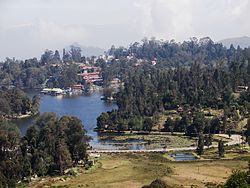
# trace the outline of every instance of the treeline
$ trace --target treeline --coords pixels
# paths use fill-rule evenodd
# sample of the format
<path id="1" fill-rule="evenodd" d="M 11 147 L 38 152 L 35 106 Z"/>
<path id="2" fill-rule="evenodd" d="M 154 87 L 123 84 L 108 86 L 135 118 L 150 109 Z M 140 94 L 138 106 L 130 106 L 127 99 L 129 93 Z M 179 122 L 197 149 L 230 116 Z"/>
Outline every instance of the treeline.
<path id="1" fill-rule="evenodd" d="M 219 60 L 226 59 L 230 61 L 238 60 L 242 56 L 247 53 L 249 54 L 249 49 L 242 49 L 239 47 L 234 47 L 233 45 L 228 49 L 221 44 L 213 42 L 209 37 L 198 39 L 194 37 L 189 40 L 182 43 L 177 43 L 173 40 L 169 41 L 162 41 L 154 39 L 155 38 L 147 39 L 148 38 L 143 39 L 141 43 L 137 42 L 133 43 L 127 48 L 122 47 L 116 48 L 113 46 L 108 50 L 109 55 L 113 55 L 116 59 L 120 59 L 124 57 L 131 56 L 137 59 L 152 60 L 157 60 L 161 65 L 174 67 L 184 65 L 190 65 L 195 61 L 199 61 L 205 64 L 213 64 Z"/>
<path id="2" fill-rule="evenodd" d="M 82 165 L 87 164 L 88 159 L 87 150 L 89 138 L 86 134 L 81 121 L 78 118 L 66 116 L 59 118 L 54 113 L 45 113 L 38 118 L 34 125 L 29 128 L 25 136 L 21 138 L 19 132 L 18 128 L 1 119 L 0 124 L 0 187 L 14 187 L 17 182 L 21 180 L 30 181 L 30 178 L 35 175 L 41 176 L 50 175 L 63 175 L 66 169 L 75 166 L 81 162 Z"/>
<path id="3" fill-rule="evenodd" d="M 81 50 L 79 47 L 71 46 L 69 51 L 64 50 L 62 58 L 61 57 L 58 50 L 54 52 L 50 50 L 46 50 L 41 56 L 40 60 L 33 58 L 25 60 L 19 60 L 7 58 L 4 62 L 0 62 L 0 86 L 15 86 L 21 88 L 26 88 L 31 89 L 44 87 L 48 80 L 48 87 L 67 87 L 78 82 L 79 78 L 77 77 L 78 69 L 77 65 L 70 65 L 65 63 L 76 62 L 85 62 L 85 58 L 81 54 Z"/>
<path id="4" fill-rule="evenodd" d="M 21 115 L 25 115 L 29 113 L 31 115 L 37 114 L 39 110 L 40 100 L 39 96 L 35 95 L 31 100 L 30 96 L 29 98 L 26 93 L 19 89 L 13 88 L 15 89 L 4 89 L 0 90 L 0 116 L 7 118 L 13 118 L 17 117 Z"/>
<path id="5" fill-rule="evenodd" d="M 110 80 L 115 77 L 120 78 L 124 84 L 124 88 L 115 95 L 119 109 L 115 111 L 104 113 L 97 119 L 97 125 L 99 129 L 120 130 L 149 130 L 157 123 L 159 116 L 167 110 L 176 110 L 180 108 L 179 114 L 181 118 L 176 120 L 173 130 L 184 131 L 188 128 L 179 123 L 184 121 L 188 114 L 189 122 L 192 123 L 195 114 L 205 108 L 223 109 L 223 114 L 219 117 L 213 119 L 212 123 L 217 122 L 223 124 L 220 129 L 214 128 L 213 132 L 225 131 L 228 118 L 235 122 L 249 114 L 250 108 L 249 88 L 250 86 L 250 48 L 241 49 L 239 46 L 236 50 L 232 45 L 228 50 L 220 44 L 213 43 L 210 39 L 206 38 L 199 41 L 196 39 L 180 44 L 173 42 L 162 42 L 154 40 L 144 40 L 142 44 L 138 43 L 131 45 L 128 49 L 112 47 L 108 52 L 116 57 L 108 66 L 104 66 L 103 74 L 104 80 Z M 243 90 L 239 90 L 239 86 L 243 86 Z M 145 120 L 150 123 L 145 124 Z M 170 130 L 166 127 L 165 130 Z"/>
<path id="6" fill-rule="evenodd" d="M 117 95 L 117 104 L 120 110 L 107 113 L 103 113 L 98 120 L 98 128 L 103 129 L 118 129 L 125 130 L 130 128 L 143 130 L 143 117 L 155 117 L 151 120 L 157 119 L 158 116 L 167 110 L 176 110 L 180 107 L 182 111 L 181 116 L 185 116 L 185 112 L 193 114 L 197 110 L 208 107 L 216 109 L 223 109 L 226 116 L 236 120 L 239 118 L 237 111 L 243 116 L 248 114 L 250 110 L 250 97 L 249 90 L 241 93 L 239 97 L 236 97 L 234 93 L 240 85 L 249 87 L 250 79 L 250 63 L 246 62 L 234 63 L 223 65 L 213 66 L 203 66 L 200 64 L 195 63 L 189 68 L 180 67 L 175 69 L 160 69 L 147 65 L 135 69 L 131 69 L 128 76 L 125 80 L 124 88 Z M 137 121 L 136 126 L 132 126 L 134 121 Z"/>

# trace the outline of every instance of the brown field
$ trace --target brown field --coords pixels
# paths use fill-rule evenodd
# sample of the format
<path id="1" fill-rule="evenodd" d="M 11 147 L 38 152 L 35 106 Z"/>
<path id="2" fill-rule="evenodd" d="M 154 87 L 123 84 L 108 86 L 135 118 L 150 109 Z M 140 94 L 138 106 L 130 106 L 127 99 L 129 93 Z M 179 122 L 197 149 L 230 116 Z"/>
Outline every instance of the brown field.
<path id="1" fill-rule="evenodd" d="M 43 187 L 69 187 L 75 188 L 79 187 L 100 188 L 118 188 L 139 188 L 146 184 L 148 184 L 157 178 L 162 178 L 169 185 L 173 187 L 209 187 L 213 187 L 226 181 L 226 178 L 231 174 L 233 169 L 246 169 L 248 164 L 246 159 L 250 158 L 250 154 L 242 154 L 242 160 L 238 154 L 238 159 L 214 160 L 202 160 L 194 162 L 172 162 L 168 160 L 161 154 L 140 154 L 103 154 L 98 160 L 93 168 L 75 177 L 53 178 L 49 178 L 30 184 L 30 187 L 34 188 Z M 211 156 L 211 151 L 207 154 Z"/>

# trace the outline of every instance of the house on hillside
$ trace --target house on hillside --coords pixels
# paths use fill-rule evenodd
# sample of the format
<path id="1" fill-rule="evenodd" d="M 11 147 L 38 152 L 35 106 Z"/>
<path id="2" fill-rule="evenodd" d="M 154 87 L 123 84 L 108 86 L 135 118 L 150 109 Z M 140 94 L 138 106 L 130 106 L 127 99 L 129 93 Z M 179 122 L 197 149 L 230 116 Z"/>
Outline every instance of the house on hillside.
<path id="1" fill-rule="evenodd" d="M 94 84 L 99 85 L 101 85 L 103 82 L 102 76 L 100 71 L 102 70 L 98 67 L 92 66 L 80 66 L 80 73 L 78 74 L 82 79 L 84 83 Z"/>

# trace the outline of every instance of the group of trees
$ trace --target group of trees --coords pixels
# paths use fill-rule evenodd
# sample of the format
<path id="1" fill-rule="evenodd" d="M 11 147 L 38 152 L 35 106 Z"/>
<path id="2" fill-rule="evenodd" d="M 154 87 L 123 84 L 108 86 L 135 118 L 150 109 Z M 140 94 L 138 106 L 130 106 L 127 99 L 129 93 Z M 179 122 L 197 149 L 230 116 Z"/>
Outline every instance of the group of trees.
<path id="1" fill-rule="evenodd" d="M 168 111 L 175 110 L 177 113 L 177 119 L 169 114 L 165 122 L 164 127 L 161 131 L 176 132 L 184 132 L 190 136 L 196 136 L 198 139 L 197 153 L 202 155 L 204 146 L 210 146 L 212 141 L 211 134 L 222 132 L 230 134 L 233 128 L 244 118 L 248 118 L 250 110 L 250 90 L 242 91 L 238 92 L 238 86 L 242 86 L 250 88 L 250 48 L 241 49 L 240 46 L 236 49 L 232 46 L 228 49 L 220 44 L 216 44 L 210 38 L 206 38 L 199 40 L 194 37 L 191 41 L 180 43 L 162 41 L 158 41 L 154 39 L 149 40 L 145 39 L 142 43 L 134 43 L 128 48 L 115 48 L 113 45 L 109 51 L 109 55 L 113 55 L 114 59 L 108 66 L 102 62 L 104 83 L 108 83 L 108 81 L 115 77 L 120 78 L 124 84 L 116 95 L 118 110 L 113 111 L 101 114 L 97 119 L 97 128 L 100 130 L 115 130 L 119 131 L 130 130 L 138 130 L 151 131 L 153 127 L 157 124 L 160 116 Z M 223 113 L 216 115 L 202 113 L 205 108 L 214 109 L 220 109 Z M 224 146 L 222 140 L 218 144 L 218 153 L 221 158 L 224 154 Z M 152 64 L 153 60 L 157 64 Z"/>
<path id="2" fill-rule="evenodd" d="M 6 89 L 0 90 L 0 117 L 12 118 L 20 115 L 24 115 L 28 113 L 35 114 L 37 113 L 39 109 L 40 99 L 38 96 L 34 96 L 31 100 L 31 98 L 27 96 L 27 94 L 22 91 L 23 90 L 13 88 L 15 89 Z"/>
<path id="3" fill-rule="evenodd" d="M 71 45 L 69 49 L 70 50 L 67 50 L 63 49 L 62 59 L 58 50 L 57 51 L 56 49 L 54 53 L 52 50 L 45 50 L 41 57 L 41 62 L 43 65 L 48 64 L 56 64 L 64 62 L 66 63 L 67 62 L 85 62 L 85 58 L 86 57 L 82 56 L 82 52 L 81 48 L 77 46 Z"/>
<path id="4" fill-rule="evenodd" d="M 108 50 L 109 55 L 113 55 L 116 59 L 120 59 L 128 56 L 132 56 L 138 59 L 151 60 L 157 59 L 161 65 L 158 66 L 171 66 L 175 67 L 178 66 L 189 65 L 196 61 L 201 61 L 205 64 L 212 64 L 219 60 L 226 58 L 230 61 L 238 60 L 248 53 L 249 57 L 249 49 L 241 49 L 239 46 L 236 50 L 233 45 L 228 49 L 219 43 L 215 43 L 208 37 L 199 39 L 195 38 L 191 38 L 189 41 L 185 41 L 182 43 L 177 43 L 173 40 L 169 41 L 161 41 L 154 38 L 148 39 L 147 38 L 143 39 L 141 43 L 140 42 L 136 42 L 130 45 L 129 48 L 122 47 L 116 48 L 113 46 Z"/>
<path id="5" fill-rule="evenodd" d="M 52 175 L 62 175 L 66 169 L 76 165 L 82 161 L 82 164 L 86 164 L 88 160 L 87 150 L 89 138 L 86 133 L 80 120 L 75 117 L 64 116 L 59 119 L 54 113 L 45 113 L 38 118 L 34 125 L 29 128 L 25 136 L 21 138 L 18 129 L 13 125 L 8 122 L 1 120 L 0 125 L 0 187 L 14 187 L 15 183 L 20 180 L 28 180 L 35 174 L 39 176 Z"/>
<path id="6" fill-rule="evenodd" d="M 204 107 L 208 107 L 218 109 L 223 109 L 226 118 L 231 118 L 235 120 L 238 118 L 237 110 L 239 110 L 242 116 L 249 113 L 250 105 L 249 91 L 243 92 L 241 93 L 239 98 L 234 97 L 233 92 L 237 91 L 237 86 L 241 85 L 248 86 L 250 82 L 250 63 L 244 62 L 242 67 L 240 69 L 241 74 L 235 73 L 236 68 L 229 69 L 228 65 L 206 66 L 201 64 L 195 63 L 188 68 L 183 67 L 179 67 L 175 69 L 161 69 L 147 65 L 138 68 L 128 69 L 128 75 L 124 80 L 124 88 L 116 95 L 118 110 L 108 113 L 113 122 L 114 118 L 117 117 L 117 122 L 122 122 L 118 119 L 130 120 L 131 118 L 142 117 L 153 117 L 160 113 L 162 113 L 166 110 L 176 109 L 180 106 L 190 111 L 190 109 L 200 109 Z M 217 116 L 212 122 L 216 127 L 213 129 L 217 129 L 220 120 Z M 187 127 L 174 126 L 174 130 L 184 131 Z M 186 113 L 181 113 L 183 120 L 187 121 Z M 240 68 L 235 63 L 231 63 L 230 66 Z M 101 122 L 99 127 L 104 127 Z M 220 130 L 212 130 L 216 132 Z"/>
<path id="7" fill-rule="evenodd" d="M 81 55 L 81 48 L 73 46 L 71 46 L 69 51 L 64 50 L 62 59 L 58 50 L 54 52 L 50 50 L 46 50 L 41 56 L 40 61 L 36 58 L 26 59 L 25 61 L 7 58 L 4 62 L 0 62 L 0 86 L 15 86 L 21 88 L 26 88 L 30 89 L 43 87 L 49 79 L 48 86 L 51 87 L 66 87 L 79 81 L 79 77 L 77 77 L 78 70 L 76 66 L 67 64 L 74 61 L 77 62 L 85 62 L 85 57 Z"/>

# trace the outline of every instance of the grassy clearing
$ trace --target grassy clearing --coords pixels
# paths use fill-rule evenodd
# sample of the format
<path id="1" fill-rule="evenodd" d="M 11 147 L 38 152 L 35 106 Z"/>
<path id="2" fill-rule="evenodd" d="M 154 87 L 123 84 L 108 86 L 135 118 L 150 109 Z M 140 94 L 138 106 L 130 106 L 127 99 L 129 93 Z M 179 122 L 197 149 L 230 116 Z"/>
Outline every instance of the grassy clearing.
<path id="1" fill-rule="evenodd" d="M 219 160 L 204 160 L 189 162 L 178 162 L 170 161 L 164 157 L 164 154 L 149 153 L 145 154 L 103 154 L 98 161 L 101 165 L 86 173 L 71 178 L 66 181 L 62 181 L 58 179 L 56 181 L 48 180 L 46 185 L 43 181 L 42 187 L 48 185 L 51 187 L 67 187 L 71 188 L 82 187 L 87 188 L 85 187 L 97 188 L 101 187 L 110 188 L 128 188 L 126 187 L 135 188 L 139 188 L 153 181 L 154 179 L 159 178 L 163 179 L 169 185 L 173 187 L 191 187 L 192 185 L 195 187 L 207 187 L 208 184 L 214 186 L 224 182 L 234 169 L 247 169 L 247 161 L 250 157 L 249 154 L 237 155 L 235 159 Z M 215 154 L 215 151 L 211 150 L 204 154 L 204 156 L 208 156 L 210 152 Z M 42 184 L 37 183 L 33 188 L 37 188 Z"/>
<path id="2" fill-rule="evenodd" d="M 116 154 L 114 155 L 103 155 L 100 160 L 102 166 L 95 171 L 91 173 L 81 175 L 66 182 L 57 182 L 52 185 L 55 186 L 81 187 L 127 187 L 140 187 L 151 182 L 151 180 L 161 177 L 169 175 L 171 173 L 171 169 L 168 167 L 167 160 L 159 154 L 154 155 L 128 154 Z"/>
<path id="3" fill-rule="evenodd" d="M 220 159 L 235 159 L 250 160 L 250 155 L 248 150 L 249 149 L 242 146 L 236 145 L 234 146 L 225 146 L 225 153 L 223 158 Z M 203 159 L 219 159 L 218 150 L 218 148 L 211 148 L 206 150 L 202 156 Z"/>

